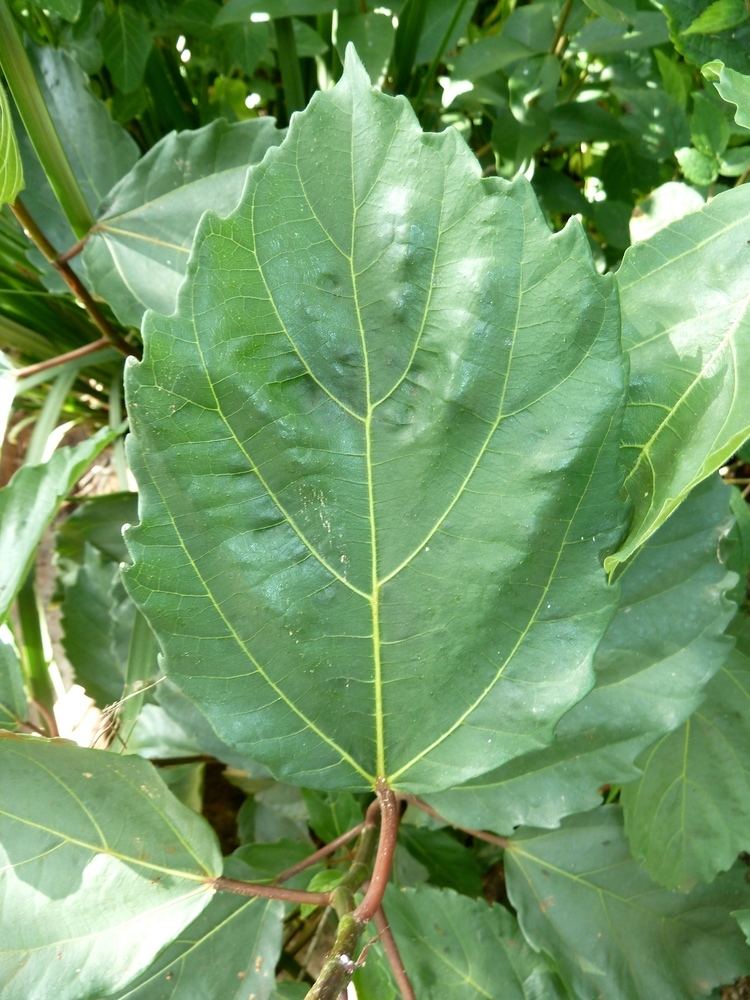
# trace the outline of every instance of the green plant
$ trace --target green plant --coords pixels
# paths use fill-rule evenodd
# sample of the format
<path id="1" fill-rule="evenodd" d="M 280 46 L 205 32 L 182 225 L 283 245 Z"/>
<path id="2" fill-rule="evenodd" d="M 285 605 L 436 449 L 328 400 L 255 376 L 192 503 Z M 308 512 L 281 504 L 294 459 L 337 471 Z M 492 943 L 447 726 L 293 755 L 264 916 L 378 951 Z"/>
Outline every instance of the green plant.
<path id="1" fill-rule="evenodd" d="M 749 17 L 732 3 L 551 2 L 480 4 L 408 1 L 393 15 L 328 0 L 66 3 L 0 5 L 0 64 L 11 99 L 0 102 L 0 315 L 2 411 L 10 445 L 27 435 L 18 470 L 0 494 L 0 839 L 3 910 L 0 981 L 8 998 L 341 997 L 352 980 L 358 997 L 705 997 L 750 972 L 750 895 L 744 859 L 750 815 L 750 635 L 747 616 L 749 399 L 750 67 L 737 41 Z M 59 694 L 71 672 L 102 711 L 90 746 L 58 739 Z M 55 616 L 39 607 L 52 575 L 63 646 L 49 651 Z M 86 495 L 80 479 L 98 460 L 107 486 Z"/>

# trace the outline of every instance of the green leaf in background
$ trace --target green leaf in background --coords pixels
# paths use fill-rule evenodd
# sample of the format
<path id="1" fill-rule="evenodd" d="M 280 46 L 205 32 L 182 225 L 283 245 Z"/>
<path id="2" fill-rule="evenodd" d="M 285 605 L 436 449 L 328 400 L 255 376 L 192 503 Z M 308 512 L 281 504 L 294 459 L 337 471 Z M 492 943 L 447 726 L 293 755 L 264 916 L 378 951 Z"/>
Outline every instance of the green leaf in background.
<path id="1" fill-rule="evenodd" d="M 629 855 L 618 807 L 604 807 L 569 819 L 556 831 L 522 830 L 513 839 L 505 854 L 508 893 L 528 942 L 552 957 L 569 991 L 578 1000 L 599 1000 L 602 996 L 686 1000 L 710 995 L 714 987 L 731 982 L 748 971 L 748 949 L 729 911 L 749 905 L 750 889 L 742 867 L 720 876 L 713 884 L 682 894 L 658 887 Z"/>
<path id="2" fill-rule="evenodd" d="M 154 308 L 168 315 L 174 310 L 178 289 L 184 275 L 198 220 L 208 208 L 222 215 L 232 211 L 239 200 L 249 166 L 260 161 L 269 148 L 279 143 L 283 136 L 269 117 L 232 124 L 219 120 L 199 130 L 170 134 L 157 143 L 109 193 L 84 252 L 84 263 L 92 289 L 109 302 L 121 322 L 139 326 L 145 308 Z"/>
<path id="3" fill-rule="evenodd" d="M 33 562 L 37 547 L 67 494 L 90 465 L 116 435 L 107 429 L 103 429 L 75 446 L 59 448 L 47 463 L 19 468 L 7 486 L 0 490 L 0 622 L 4 619 Z"/>
<path id="4" fill-rule="evenodd" d="M 363 808 L 354 796 L 347 792 L 326 792 L 303 789 L 302 794 L 309 816 L 309 825 L 316 835 L 324 843 L 330 842 L 363 820 Z"/>
<path id="5" fill-rule="evenodd" d="M 80 16 L 83 0 L 44 0 L 43 4 L 40 0 L 35 0 L 30 6 L 43 8 L 44 10 L 58 15 L 68 21 L 73 22 Z"/>
<path id="6" fill-rule="evenodd" d="M 475 854 L 455 838 L 448 830 L 417 827 L 403 823 L 399 832 L 399 842 L 408 850 L 410 854 L 424 866 L 429 875 L 429 881 L 436 885 L 454 890 L 469 896 L 481 896 L 482 890 L 481 867 Z"/>
<path id="7" fill-rule="evenodd" d="M 399 890 L 390 886 L 385 895 L 384 908 L 406 970 L 419 1000 L 476 1000 L 480 998 L 510 1000 L 553 1000 L 565 996 L 557 979 L 541 955 L 535 954 L 523 939 L 512 915 L 502 907 L 466 897 L 449 890 L 424 886 L 414 889 Z"/>
<path id="8" fill-rule="evenodd" d="M 246 22 L 254 14 L 266 14 L 273 19 L 287 17 L 306 17 L 330 12 L 336 8 L 336 0 L 230 0 L 222 8 L 214 22 L 215 27 Z"/>
<path id="9" fill-rule="evenodd" d="M 668 887 L 686 889 L 698 881 L 710 882 L 717 873 L 731 867 L 740 852 L 750 847 L 750 630 L 746 626 L 738 645 L 723 668 L 708 685 L 704 702 L 681 728 L 658 741 L 640 761 L 645 774 L 638 782 L 624 787 L 622 795 L 626 832 L 634 855 L 656 881 Z"/>
<path id="10" fill-rule="evenodd" d="M 132 6 L 126 3 L 119 3 L 105 21 L 101 33 L 101 44 L 104 61 L 116 86 L 125 94 L 135 91 L 142 83 L 152 44 L 148 23 L 143 15 Z"/>
<path id="11" fill-rule="evenodd" d="M 630 390 L 623 431 L 624 458 L 629 469 L 625 485 L 635 512 L 629 533 L 619 551 L 604 561 L 608 572 L 627 559 L 668 518 L 694 486 L 720 466 L 750 434 L 750 394 L 738 390 L 750 375 L 750 299 L 746 271 L 750 258 L 750 187 L 741 187 L 716 196 L 704 209 L 682 218 L 643 243 L 630 247 L 616 276 L 620 291 L 624 343 L 630 358 Z"/>
<path id="12" fill-rule="evenodd" d="M 368 13 L 364 14 L 339 15 L 337 23 L 336 46 L 342 60 L 349 42 L 354 45 L 373 83 L 377 84 L 387 69 L 393 46 L 395 30 L 391 16 L 381 13 Z"/>
<path id="13" fill-rule="evenodd" d="M 24 186 L 24 176 L 7 95 L 0 82 L 0 207 L 4 204 L 14 202 L 17 196 Z"/>
<path id="14" fill-rule="evenodd" d="M 65 51 L 42 47 L 29 52 L 45 102 L 50 112 L 63 147 L 85 199 L 93 213 L 107 193 L 121 176 L 127 173 L 138 158 L 138 148 L 129 134 L 111 119 L 106 107 L 90 90 L 86 76 L 72 58 Z M 25 135 L 18 135 L 26 183 L 24 205 L 56 249 L 63 251 L 77 241 L 48 183 L 40 165 Z M 49 287 L 63 288 L 60 277 L 53 271 Z M 41 256 L 34 251 L 34 263 L 41 262 Z"/>
<path id="15" fill-rule="evenodd" d="M 10 631 L 6 625 L 0 625 L 0 729 L 14 730 L 27 719 L 28 709 L 20 660 Z"/>
<path id="16" fill-rule="evenodd" d="M 153 767 L 142 759 L 80 748 L 64 742 L 0 733 L 0 878 L 3 903 L 14 914 L 13 922 L 5 921 L 0 950 L 0 987 L 6 1000 L 26 1000 L 33 996 L 54 996 L 62 1000 L 107 995 L 127 984 L 210 903 L 212 892 L 206 881 L 221 873 L 221 859 L 215 835 L 207 823 L 173 798 Z"/>
<path id="17" fill-rule="evenodd" d="M 380 774 L 400 788 L 424 791 L 444 788 L 551 740 L 553 723 L 591 684 L 591 657 L 613 609 L 615 595 L 602 575 L 600 559 L 621 531 L 615 446 L 624 387 L 614 283 L 596 274 L 584 234 L 575 221 L 553 237 L 527 183 L 480 178 L 480 166 L 454 130 L 424 136 L 406 102 L 374 92 L 351 49 L 343 79 L 294 118 L 286 140 L 250 173 L 241 204 L 228 220 L 205 216 L 175 316 L 146 318 L 144 362 L 128 367 L 131 462 L 141 487 L 141 524 L 126 535 L 134 562 L 127 583 L 162 644 L 166 671 L 208 719 L 221 739 L 301 785 L 365 791 Z"/>
<path id="18" fill-rule="evenodd" d="M 521 757 L 466 784 L 427 799 L 440 813 L 459 825 L 490 829 L 509 835 L 517 825 L 556 826 L 564 816 L 596 806 L 601 800 L 601 785 L 632 780 L 641 774 L 633 762 L 658 736 L 679 726 L 697 707 L 707 683 L 726 661 L 732 644 L 723 634 L 735 610 L 727 595 L 735 577 L 718 559 L 717 552 L 731 522 L 727 502 L 734 493 L 716 477 L 697 488 L 669 521 L 645 543 L 621 577 L 620 605 L 595 655 L 596 682 L 593 690 L 558 723 L 555 740 L 549 747 Z"/>
<path id="19" fill-rule="evenodd" d="M 118 590 L 120 574 L 119 567 L 91 546 L 86 545 L 82 563 L 73 582 L 64 588 L 62 607 L 63 646 L 67 657 L 74 669 L 77 682 L 85 688 L 88 695 L 101 707 L 116 703 L 123 694 L 127 656 L 127 644 L 115 644 L 115 626 L 118 612 L 125 601 L 134 609 L 129 597 Z M 126 617 L 132 630 L 133 613 Z"/>
<path id="20" fill-rule="evenodd" d="M 728 66 L 742 73 L 750 73 L 750 14 L 745 6 L 744 19 L 737 21 L 734 28 L 727 30 L 716 30 L 706 33 L 689 29 L 704 16 L 716 20 L 722 16 L 728 19 L 740 16 L 740 0 L 718 0 L 717 4 L 708 0 L 661 0 L 660 6 L 667 16 L 671 38 L 676 48 L 688 60 L 699 67 L 712 60 L 721 60 Z"/>
<path id="21" fill-rule="evenodd" d="M 277 901 L 245 898 L 227 893 L 216 894 L 201 914 L 164 949 L 146 971 L 112 1000 L 203 1000 L 210 996 L 224 1000 L 269 1000 L 274 988 L 274 972 L 281 948 L 283 905 Z M 224 874 L 228 877 L 251 880 L 250 870 L 235 856 L 226 860 Z"/>
<path id="22" fill-rule="evenodd" d="M 127 560 L 127 552 L 122 533 L 124 525 L 134 523 L 137 519 L 137 493 L 120 492 L 85 498 L 57 528 L 56 546 L 58 557 L 64 561 L 79 564 L 83 562 L 87 544 L 111 561 L 120 562 Z"/>
<path id="23" fill-rule="evenodd" d="M 703 76 L 708 80 L 714 83 L 717 91 L 724 100 L 736 106 L 735 122 L 742 127 L 750 129 L 750 75 L 745 75 L 725 66 L 719 59 L 708 63 L 702 67 Z"/>
<path id="24" fill-rule="evenodd" d="M 698 34 L 702 35 L 711 35 L 734 28 L 748 19 L 748 11 L 745 0 L 714 0 L 681 32 L 685 36 Z"/>

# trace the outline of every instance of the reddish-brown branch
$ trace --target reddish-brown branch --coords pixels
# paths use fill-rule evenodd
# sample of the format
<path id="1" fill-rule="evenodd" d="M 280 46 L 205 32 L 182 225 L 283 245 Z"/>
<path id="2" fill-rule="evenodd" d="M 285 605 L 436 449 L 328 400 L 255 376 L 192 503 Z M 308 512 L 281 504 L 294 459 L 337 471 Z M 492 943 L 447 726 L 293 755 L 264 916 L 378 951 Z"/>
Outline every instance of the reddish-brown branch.
<path id="1" fill-rule="evenodd" d="M 22 368 L 17 369 L 13 372 L 17 378 L 24 378 L 62 365 L 68 362 L 81 358 L 105 348 L 114 346 L 110 340 L 105 337 L 68 352 Z"/>
<path id="2" fill-rule="evenodd" d="M 390 877 L 396 845 L 400 816 L 400 810 L 397 797 L 382 781 L 377 788 L 378 800 L 380 804 L 380 833 L 375 861 L 365 897 L 353 913 L 354 919 L 363 924 L 372 919 L 380 906 Z"/>
<path id="3" fill-rule="evenodd" d="M 405 969 L 396 943 L 382 906 L 374 914 L 374 922 L 378 932 L 378 937 L 383 947 L 384 953 L 388 962 L 401 995 L 402 1000 L 416 1000 L 416 995 Z"/>
<path id="4" fill-rule="evenodd" d="M 274 885 L 250 883 L 221 876 L 210 881 L 217 891 L 228 891 L 239 895 L 279 899 L 284 901 L 321 906 L 328 905 L 331 894 L 289 889 Z"/>
<path id="5" fill-rule="evenodd" d="M 422 800 L 415 796 L 408 795 L 403 797 L 405 801 L 413 805 L 439 821 L 477 839 L 478 839 L 502 848 L 507 848 L 510 842 L 508 838 L 472 828 L 467 828 L 453 824 Z"/>
<path id="6" fill-rule="evenodd" d="M 67 260 L 61 260 L 57 252 L 28 212 L 19 198 L 10 208 L 25 232 L 42 253 L 51 266 L 55 268 L 75 296 L 84 307 L 92 321 L 104 338 L 114 347 L 125 355 L 137 355 L 137 350 L 127 343 L 105 318 L 91 295 L 67 262 Z"/>
<path id="7" fill-rule="evenodd" d="M 365 825 L 363 821 L 319 849 L 310 855 L 281 872 L 273 881 L 279 883 L 287 881 L 300 872 L 308 868 L 327 857 L 338 849 L 357 837 L 362 831 Z"/>
<path id="8" fill-rule="evenodd" d="M 88 239 L 90 234 L 87 234 L 66 250 L 58 255 L 57 258 L 58 263 L 64 264 L 82 252 Z"/>

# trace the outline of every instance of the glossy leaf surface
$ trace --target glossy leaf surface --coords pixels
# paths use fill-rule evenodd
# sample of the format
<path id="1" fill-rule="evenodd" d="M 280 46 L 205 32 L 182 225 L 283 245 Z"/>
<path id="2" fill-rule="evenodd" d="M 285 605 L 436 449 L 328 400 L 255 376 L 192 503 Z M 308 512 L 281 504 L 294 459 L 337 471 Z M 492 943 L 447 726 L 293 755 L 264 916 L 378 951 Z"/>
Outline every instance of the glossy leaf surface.
<path id="1" fill-rule="evenodd" d="M 452 891 L 423 886 L 413 890 L 388 890 L 385 901 L 385 910 L 407 972 L 420 1000 L 475 1000 L 479 998 L 510 1000 L 553 1000 L 564 995 L 556 978 L 542 958 L 526 945 L 510 912 L 499 905 L 490 906 L 484 900 L 467 898 Z"/>
<path id="2" fill-rule="evenodd" d="M 708 681 L 726 662 L 732 643 L 723 633 L 735 610 L 727 596 L 736 578 L 718 559 L 719 544 L 729 526 L 729 489 L 717 477 L 697 488 L 669 521 L 648 540 L 621 577 L 620 605 L 595 655 L 596 682 L 593 690 L 560 721 L 553 743 L 445 793 L 428 797 L 432 805 L 453 822 L 509 834 L 520 824 L 553 827 L 566 815 L 596 806 L 601 801 L 600 786 L 638 778 L 637 757 L 662 734 L 677 728 L 699 704 Z"/>
<path id="3" fill-rule="evenodd" d="M 670 887 L 687 888 L 697 881 L 710 882 L 718 872 L 730 868 L 739 854 L 750 846 L 750 630 L 746 627 L 727 663 L 707 687 L 705 700 L 684 725 L 655 744 L 642 761 L 644 775 L 638 782 L 623 789 L 623 804 L 626 830 L 634 856 L 638 858 L 656 881 Z"/>
<path id="4" fill-rule="evenodd" d="M 171 133 L 154 146 L 108 194 L 84 253 L 85 268 L 94 291 L 108 301 L 121 321 L 139 326 L 145 307 L 169 314 L 175 307 L 177 291 L 186 270 L 189 253 L 199 218 L 208 209 L 224 215 L 237 205 L 249 166 L 260 161 L 268 148 L 279 143 L 283 135 L 269 118 L 230 124 L 220 120 L 196 131 Z"/>
<path id="5" fill-rule="evenodd" d="M 712 885 L 697 888 L 686 895 L 658 887 L 629 855 L 617 807 L 604 807 L 572 818 L 556 831 L 523 830 L 515 837 L 505 856 L 509 895 L 528 941 L 552 957 L 575 1000 L 597 1000 L 601 997 L 658 997 L 662 1000 L 689 1000 L 710 995 L 715 986 L 728 983 L 747 972 L 748 952 L 742 936 L 729 911 L 748 905 L 750 891 L 741 868 L 720 876 Z"/>
<path id="6" fill-rule="evenodd" d="M 252 172 L 239 209 L 227 220 L 205 217 L 175 317 L 148 316 L 144 326 L 145 359 L 129 368 L 130 458 L 141 488 L 141 524 L 126 536 L 134 561 L 128 585 L 163 645 L 166 671 L 208 718 L 220 738 L 288 778 L 311 787 L 368 788 L 379 774 L 408 790 L 442 789 L 550 740 L 552 724 L 591 684 L 591 657 L 614 606 L 599 560 L 620 532 L 615 442 L 624 387 L 617 308 L 611 282 L 595 273 L 582 230 L 574 223 L 552 237 L 527 183 L 481 179 L 478 164 L 454 131 L 423 136 L 407 103 L 373 92 L 362 66 L 350 54 L 343 80 L 294 118 L 286 141 Z"/>
<path id="7" fill-rule="evenodd" d="M 650 239 L 629 249 L 617 274 L 622 309 L 623 343 L 630 356 L 630 390 L 623 431 L 623 446 L 628 473 L 625 484 L 635 512 L 629 535 L 619 551 L 605 562 L 609 570 L 630 556 L 682 502 L 691 488 L 720 466 L 750 434 L 750 395 L 739 388 L 750 376 L 750 300 L 747 283 L 747 267 L 750 255 L 750 188 L 740 187 L 717 196 L 706 207 L 671 224 Z"/>
<path id="8" fill-rule="evenodd" d="M 0 987 L 7 1000 L 27 1000 L 32 996 L 54 996 L 63 1000 L 80 1000 L 80 996 L 102 996 L 125 985 L 209 903 L 212 893 L 204 880 L 220 874 L 221 859 L 215 836 L 207 824 L 173 797 L 150 764 L 137 758 L 78 748 L 64 742 L 0 734 L 0 896 L 13 918 L 3 920 L 3 936 L 0 942 Z"/>

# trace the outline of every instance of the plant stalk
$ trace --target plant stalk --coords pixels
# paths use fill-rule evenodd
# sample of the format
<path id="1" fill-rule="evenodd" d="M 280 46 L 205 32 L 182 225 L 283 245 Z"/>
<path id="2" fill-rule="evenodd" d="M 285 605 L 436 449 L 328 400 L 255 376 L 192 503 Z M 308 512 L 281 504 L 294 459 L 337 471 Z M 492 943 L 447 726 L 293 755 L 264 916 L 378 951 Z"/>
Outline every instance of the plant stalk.
<path id="1" fill-rule="evenodd" d="M 104 338 L 114 347 L 126 356 L 136 354 L 135 350 L 117 333 L 101 312 L 95 301 L 67 262 L 60 259 L 58 254 L 18 198 L 10 208 L 22 227 L 47 260 L 57 271 L 76 297 L 85 308 L 92 321 Z"/>
<path id="2" fill-rule="evenodd" d="M 95 222 L 71 167 L 43 98 L 35 75 L 6 0 L 0 0 L 0 65 L 28 135 L 55 195 L 77 237 L 82 238 Z"/>
<path id="3" fill-rule="evenodd" d="M 328 905 L 330 898 L 328 893 L 311 892 L 289 889 L 272 885 L 251 883 L 222 876 L 209 881 L 217 891 L 227 891 L 244 896 L 270 898 L 291 902 L 322 906 Z"/>
<path id="4" fill-rule="evenodd" d="M 339 924 L 334 944 L 315 983 L 306 996 L 306 1000 L 337 1000 L 345 992 L 357 967 L 354 955 L 363 929 L 379 909 L 390 876 L 396 844 L 400 815 L 399 803 L 395 794 L 381 780 L 377 789 L 380 819 L 380 834 L 375 847 L 376 813 L 369 809 L 354 859 L 347 873 L 331 894 L 331 902 L 339 917 Z M 356 905 L 354 893 L 369 877 L 369 885 L 361 903 Z M 375 861 L 370 875 L 371 857 L 376 849 Z"/>
<path id="5" fill-rule="evenodd" d="M 277 48 L 278 58 L 284 92 L 284 96 L 287 118 L 295 111 L 300 111 L 304 109 L 306 103 L 300 63 L 297 51 L 293 27 L 292 17 L 280 17 L 273 20 Z"/>
<path id="6" fill-rule="evenodd" d="M 402 1000 L 416 1000 L 416 995 L 405 969 L 395 940 L 383 909 L 381 905 L 374 915 L 374 922 L 378 931 L 378 937 L 400 993 Z"/>
<path id="7" fill-rule="evenodd" d="M 34 583 L 35 573 L 32 567 L 16 598 L 16 605 L 20 630 L 20 652 L 26 683 L 32 699 L 36 704 L 47 729 L 47 735 L 53 737 L 58 735 L 54 714 L 55 694 L 45 653 L 37 597 Z"/>
<path id="8" fill-rule="evenodd" d="M 16 369 L 14 373 L 18 379 L 24 378 L 65 364 L 111 346 L 111 342 L 105 338 L 100 339 L 68 352 L 22 368 Z"/>

